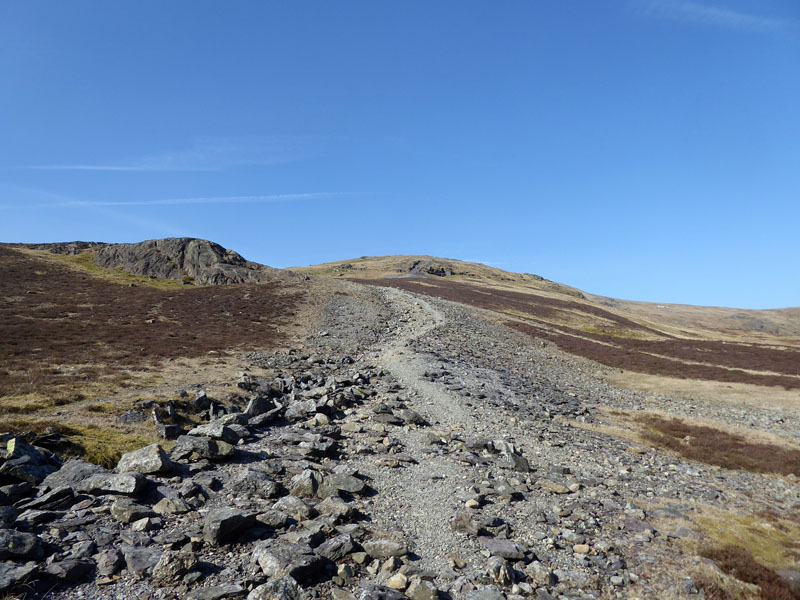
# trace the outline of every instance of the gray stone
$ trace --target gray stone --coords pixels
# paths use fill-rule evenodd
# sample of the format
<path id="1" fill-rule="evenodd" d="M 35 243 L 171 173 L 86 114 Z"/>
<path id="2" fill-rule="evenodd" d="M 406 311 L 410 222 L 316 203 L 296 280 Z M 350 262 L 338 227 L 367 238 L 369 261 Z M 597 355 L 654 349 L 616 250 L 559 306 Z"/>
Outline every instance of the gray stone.
<path id="1" fill-rule="evenodd" d="M 44 572 L 47 575 L 71 584 L 80 582 L 86 579 L 94 570 L 93 562 L 71 558 L 60 561 L 53 562 L 45 567 Z"/>
<path id="2" fill-rule="evenodd" d="M 203 531 L 203 537 L 206 542 L 212 545 L 219 545 L 234 541 L 237 536 L 244 530 L 251 528 L 257 523 L 254 513 L 247 512 L 230 508 L 221 508 L 210 511 L 205 517 Z"/>
<path id="3" fill-rule="evenodd" d="M 151 574 L 153 569 L 156 565 L 161 557 L 162 551 L 153 547 L 134 547 L 126 545 L 122 545 L 121 549 L 123 554 L 127 569 L 132 574 L 138 577 L 144 577 Z"/>
<path id="4" fill-rule="evenodd" d="M 153 569 L 153 581 L 158 585 L 164 586 L 176 582 L 189 572 L 195 569 L 198 565 L 198 559 L 191 551 L 168 551 L 163 553 L 158 562 Z"/>
<path id="5" fill-rule="evenodd" d="M 162 515 L 169 514 L 183 514 L 191 511 L 192 507 L 184 500 L 180 498 L 163 498 L 153 506 L 153 511 L 158 514 Z"/>
<path id="6" fill-rule="evenodd" d="M 185 596 L 187 600 L 220 600 L 224 598 L 230 598 L 243 596 L 247 593 L 246 589 L 237 584 L 222 584 L 222 585 L 203 587 L 197 588 L 191 591 Z"/>
<path id="7" fill-rule="evenodd" d="M 33 564 L 23 565 L 15 565 L 11 563 L 0 562 L 0 593 L 3 593 L 19 585 L 26 583 L 28 579 L 36 575 L 39 569 L 38 565 Z"/>
<path id="8" fill-rule="evenodd" d="M 794 594 L 800 597 L 800 571 L 796 570 L 779 570 L 781 571 L 776 571 L 777 575 L 786 583 Z"/>
<path id="9" fill-rule="evenodd" d="M 15 521 L 19 513 L 18 509 L 14 507 L 10 506 L 0 506 L 0 528 L 6 527 L 10 527 Z"/>
<path id="10" fill-rule="evenodd" d="M 111 576 L 118 572 L 122 567 L 124 563 L 122 555 L 117 549 L 108 549 L 101 552 L 93 557 L 95 561 L 98 574 L 106 577 Z"/>
<path id="11" fill-rule="evenodd" d="M 253 560 L 259 565 L 266 576 L 273 579 L 288 576 L 303 584 L 318 580 L 324 573 L 328 561 L 314 552 L 310 547 L 291 543 L 280 540 L 269 540 L 256 545 L 253 551 Z"/>
<path id="12" fill-rule="evenodd" d="M 377 558 L 384 559 L 392 557 L 399 557 L 408 553 L 408 547 L 404 542 L 383 538 L 373 538 L 362 543 L 365 552 L 373 558 Z"/>
<path id="13" fill-rule="evenodd" d="M 74 490 L 69 487 L 60 487 L 51 490 L 17 507 L 21 509 L 48 510 L 56 510 L 70 507 L 74 503 L 75 495 Z"/>
<path id="14" fill-rule="evenodd" d="M 276 483 L 266 472 L 249 468 L 245 468 L 238 471 L 225 486 L 230 491 L 237 494 L 246 495 L 265 499 L 276 496 L 278 492 L 278 488 Z"/>
<path id="15" fill-rule="evenodd" d="M 68 461 L 57 471 L 47 476 L 41 484 L 53 489 L 61 487 L 80 489 L 81 483 L 93 475 L 103 473 L 109 473 L 106 469 L 97 465 L 89 463 L 79 459 L 73 459 Z"/>
<path id="16" fill-rule="evenodd" d="M 189 436 L 207 437 L 216 440 L 220 440 L 230 444 L 235 445 L 243 437 L 233 429 L 225 422 L 221 419 L 218 419 L 196 427 L 187 432 Z"/>
<path id="17" fill-rule="evenodd" d="M 8 460 L 0 465 L 0 474 L 11 477 L 15 479 L 35 485 L 39 485 L 49 475 L 58 470 L 58 467 L 51 464 L 37 464 L 27 457 Z"/>
<path id="18" fill-rule="evenodd" d="M 8 529 L 0 529 L 0 560 L 10 559 L 19 561 L 24 560 L 35 560 L 39 559 L 43 556 L 43 552 L 40 538 L 36 535 Z"/>
<path id="19" fill-rule="evenodd" d="M 175 447 L 171 450 L 170 455 L 173 460 L 186 460 L 195 461 L 201 459 L 220 460 L 230 456 L 235 452 L 235 447 L 221 440 L 216 440 L 206 437 L 198 437 L 185 435 L 181 435 L 177 439 Z"/>
<path id="20" fill-rule="evenodd" d="M 364 584 L 357 595 L 358 600 L 403 600 L 407 597 L 403 593 L 384 586 L 372 584 Z"/>
<path id="21" fill-rule="evenodd" d="M 150 474 L 164 472 L 172 470 L 174 466 L 172 462 L 159 444 L 153 444 L 126 454 L 122 456 L 117 466 L 117 471 L 121 473 L 131 473 Z"/>
<path id="22" fill-rule="evenodd" d="M 348 534 L 343 534 L 327 540 L 316 548 L 316 552 L 332 561 L 337 561 L 353 551 L 354 547 L 352 537 Z"/>
<path id="23" fill-rule="evenodd" d="M 486 536 L 479 536 L 478 540 L 493 556 L 497 556 L 509 560 L 520 560 L 524 558 L 524 549 L 519 545 L 507 539 L 494 538 L 490 538 Z"/>
<path id="24" fill-rule="evenodd" d="M 148 418 L 146 414 L 142 411 L 133 409 L 134 410 L 129 410 L 121 414 L 117 419 L 117 423 L 128 424 L 136 424 L 145 422 Z"/>
<path id="25" fill-rule="evenodd" d="M 306 469 L 292 478 L 288 488 L 291 495 L 301 498 L 305 497 L 307 498 L 314 497 L 322 481 L 322 476 L 312 470 Z"/>
<path id="26" fill-rule="evenodd" d="M 363 480 L 346 473 L 334 473 L 329 478 L 330 484 L 337 489 L 343 491 L 353 494 L 358 494 L 363 492 L 366 486 Z"/>
<path id="27" fill-rule="evenodd" d="M 292 577 L 286 576 L 275 579 L 253 589 L 247 596 L 247 600 L 302 600 L 305 596 L 302 590 L 296 581 Z"/>
<path id="28" fill-rule="evenodd" d="M 496 586 L 487 586 L 482 588 L 471 591 L 466 596 L 466 600 L 506 600 L 504 595 Z"/>
<path id="29" fill-rule="evenodd" d="M 405 593 L 412 600 L 437 600 L 439 593 L 438 588 L 430 581 L 418 579 L 413 579 Z"/>
<path id="30" fill-rule="evenodd" d="M 197 285 L 220 285 L 232 283 L 246 283 L 268 280 L 273 277 L 273 270 L 268 267 L 247 261 L 235 252 L 210 241 L 192 238 L 168 238 L 134 243 L 100 245 L 94 263 L 105 268 L 120 268 L 132 274 L 179 280 L 189 278 Z"/>
<path id="31" fill-rule="evenodd" d="M 301 521 L 311 518 L 315 513 L 314 509 L 302 500 L 294 496 L 289 495 L 281 498 L 273 504 L 272 508 L 285 513 Z"/>
<path id="32" fill-rule="evenodd" d="M 137 473 L 125 473 L 121 474 L 101 473 L 92 475 L 78 486 L 79 490 L 94 495 L 116 494 L 131 495 L 135 495 L 142 491 L 148 481 L 141 475 Z"/>
<path id="33" fill-rule="evenodd" d="M 131 499 L 126 497 L 122 497 L 115 500 L 111 506 L 110 513 L 118 521 L 122 523 L 130 523 L 156 515 L 151 508 L 137 503 Z"/>

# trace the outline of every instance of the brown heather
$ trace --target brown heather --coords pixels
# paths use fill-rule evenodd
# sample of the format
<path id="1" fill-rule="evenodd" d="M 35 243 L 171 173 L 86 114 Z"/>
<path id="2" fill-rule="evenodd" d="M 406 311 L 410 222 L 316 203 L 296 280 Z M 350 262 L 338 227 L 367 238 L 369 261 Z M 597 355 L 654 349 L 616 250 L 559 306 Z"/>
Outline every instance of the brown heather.
<path id="1" fill-rule="evenodd" d="M 149 367 L 165 358 L 196 357 L 213 350 L 274 346 L 281 338 L 277 327 L 290 320 L 302 295 L 297 289 L 282 283 L 160 289 L 144 285 L 130 287 L 102 280 L 53 261 L 41 259 L 0 245 L 0 397 L 45 394 L 50 405 L 81 400 L 75 392 L 102 377 L 105 383 L 127 370 Z"/>
<path id="2" fill-rule="evenodd" d="M 761 473 L 775 473 L 783 475 L 800 475 L 800 450 L 749 441 L 743 437 L 705 426 L 690 424 L 676 418 L 667 419 L 656 415 L 645 415 L 636 419 L 648 429 L 643 433 L 643 437 L 654 445 L 674 451 L 686 458 L 730 469 L 735 469 Z"/>

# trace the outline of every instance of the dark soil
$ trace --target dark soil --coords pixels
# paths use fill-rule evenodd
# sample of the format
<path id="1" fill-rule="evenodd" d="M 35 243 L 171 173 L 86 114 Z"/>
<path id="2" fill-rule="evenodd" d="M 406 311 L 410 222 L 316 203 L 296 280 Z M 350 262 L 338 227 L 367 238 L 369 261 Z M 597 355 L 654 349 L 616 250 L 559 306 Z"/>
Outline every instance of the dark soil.
<path id="1" fill-rule="evenodd" d="M 0 247 L 0 395 L 38 391 L 64 382 L 65 373 L 57 365 L 98 365 L 98 369 L 84 368 L 79 375 L 86 380 L 118 370 L 150 365 L 161 359 L 204 355 L 211 350 L 219 351 L 231 348 L 271 348 L 282 340 L 277 328 L 291 321 L 302 295 L 300 291 L 281 282 L 167 290 L 144 286 L 130 287 L 104 281 L 52 262 L 29 256 L 6 247 Z"/>
<path id="2" fill-rule="evenodd" d="M 644 326 L 600 308 L 572 301 L 481 287 L 473 284 L 417 278 L 403 278 L 362 282 L 425 294 L 490 310 L 523 314 L 531 322 L 507 321 L 507 325 L 532 336 L 549 340 L 566 352 L 584 357 L 611 367 L 643 373 L 688 379 L 696 379 L 783 387 L 800 390 L 800 351 L 780 349 L 768 345 L 680 339 Z M 565 326 L 555 327 L 546 321 L 568 322 L 575 313 L 597 318 L 599 329 L 614 329 L 635 334 L 645 333 L 662 339 L 646 340 L 583 331 Z M 777 375 L 753 373 L 749 371 L 769 371 Z"/>

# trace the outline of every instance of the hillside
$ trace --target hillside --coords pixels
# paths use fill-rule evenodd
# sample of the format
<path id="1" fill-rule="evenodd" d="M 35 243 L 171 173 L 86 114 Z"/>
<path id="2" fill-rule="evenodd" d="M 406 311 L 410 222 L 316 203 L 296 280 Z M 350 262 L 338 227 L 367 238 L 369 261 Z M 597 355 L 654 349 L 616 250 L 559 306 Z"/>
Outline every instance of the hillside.
<path id="1" fill-rule="evenodd" d="M 800 389 L 800 309 L 752 310 L 653 304 L 618 300 L 596 296 L 529 274 L 511 273 L 479 264 L 421 256 L 395 256 L 391 257 L 370 257 L 293 269 L 297 272 L 359 281 L 411 291 L 464 303 L 489 311 L 507 325 L 541 339 L 550 340 L 566 351 L 618 369 L 653 376 L 783 388 L 787 390 Z M 634 382 L 640 386 L 649 384 L 638 379 Z"/>
<path id="2" fill-rule="evenodd" d="M 640 318 L 573 289 L 529 275 L 504 274 L 480 265 L 416 257 L 390 257 L 391 272 L 382 271 L 379 258 L 355 280 L 334 276 L 278 272 L 250 262 L 208 241 L 185 239 L 152 241 L 126 247 L 86 242 L 0 249 L 0 596 L 54 600 L 144 598 L 283 600 L 467 600 L 700 598 L 797 599 L 800 523 L 800 405 L 796 388 L 796 339 L 770 346 L 763 332 L 728 329 L 729 341 L 701 322 L 682 328 Z M 664 381 L 688 383 L 682 392 L 632 390 Z M 619 382 L 620 368 L 603 365 L 621 357 L 640 379 Z M 665 365 L 675 363 L 680 371 L 665 378 Z M 597 361 L 585 360 L 598 347 Z"/>

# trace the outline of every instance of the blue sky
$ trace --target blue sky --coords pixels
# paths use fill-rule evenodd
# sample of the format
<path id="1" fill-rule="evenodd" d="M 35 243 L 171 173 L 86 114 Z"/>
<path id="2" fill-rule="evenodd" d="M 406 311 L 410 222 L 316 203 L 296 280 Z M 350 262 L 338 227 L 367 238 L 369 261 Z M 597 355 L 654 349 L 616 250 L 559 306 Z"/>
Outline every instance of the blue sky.
<path id="1" fill-rule="evenodd" d="M 509 270 L 531 272 L 599 294 L 638 300 L 764 308 L 800 305 L 800 8 L 797 0 L 595 0 L 210 2 L 203 1 L 33 2 L 11 0 L 0 5 L 0 240 L 27 242 L 81 240 L 120 242 L 181 235 L 212 239 L 252 260 L 280 267 L 383 254 L 427 254 L 483 262 Z"/>

